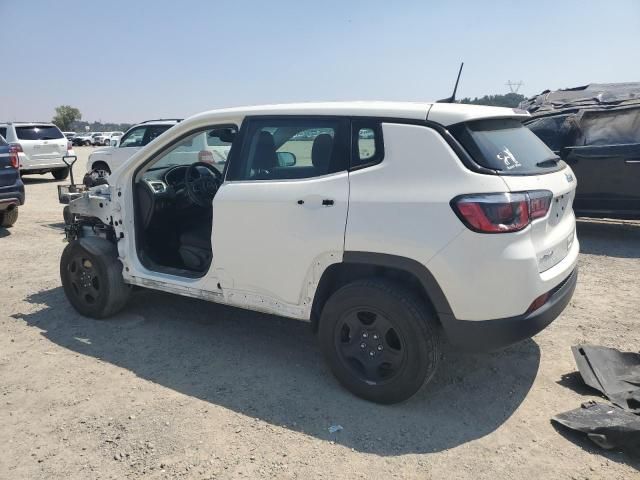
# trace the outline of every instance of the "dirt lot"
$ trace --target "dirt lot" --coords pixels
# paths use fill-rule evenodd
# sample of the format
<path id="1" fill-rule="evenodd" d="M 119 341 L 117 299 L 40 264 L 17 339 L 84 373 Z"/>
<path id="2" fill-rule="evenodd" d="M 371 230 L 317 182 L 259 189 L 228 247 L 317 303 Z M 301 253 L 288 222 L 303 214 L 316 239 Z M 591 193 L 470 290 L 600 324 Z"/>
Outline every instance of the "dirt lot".
<path id="1" fill-rule="evenodd" d="M 640 223 L 579 222 L 581 249 L 579 285 L 571 305 L 553 325 L 532 340 L 494 354 L 463 354 L 447 348 L 442 366 L 432 384 L 405 404 L 383 407 L 359 400 L 340 388 L 323 363 L 314 337 L 305 323 L 149 291 L 138 292 L 123 313 L 108 321 L 89 320 L 74 313 L 59 287 L 58 262 L 63 246 L 61 206 L 57 204 L 56 183 L 49 175 L 26 177 L 27 201 L 14 228 L 0 231 L 2 278 L 0 306 L 0 479 L 188 478 L 475 478 L 607 478 L 639 478 L 640 460 L 602 451 L 581 438 L 555 430 L 548 419 L 591 398 L 578 379 L 569 346 L 585 342 L 638 351 L 640 340 Z M 327 428 L 338 423 L 345 429 L 332 435 Z M 78 148 L 82 167 L 89 148 Z"/>

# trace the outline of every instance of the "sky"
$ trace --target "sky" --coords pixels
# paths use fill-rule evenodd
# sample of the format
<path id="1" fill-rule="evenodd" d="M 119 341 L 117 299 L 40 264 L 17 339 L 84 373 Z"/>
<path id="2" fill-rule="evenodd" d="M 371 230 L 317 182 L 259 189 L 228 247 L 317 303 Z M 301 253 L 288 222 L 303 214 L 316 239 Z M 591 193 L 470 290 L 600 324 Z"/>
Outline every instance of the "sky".
<path id="1" fill-rule="evenodd" d="M 465 62 L 457 97 L 471 97 L 509 92 L 508 80 L 525 82 L 519 91 L 529 97 L 542 91 L 599 82 L 640 81 L 640 0 L 571 0 L 487 1 L 317 0 L 223 1 L 111 0 L 104 2 L 61 0 L 0 0 L 0 42 L 5 57 L 0 68 L 0 120 L 43 121 L 51 119 L 56 106 L 65 104 L 80 108 L 84 120 L 131 123 L 154 118 L 184 118 L 202 111 L 229 106 L 308 101 L 354 100 L 391 100 L 428 101 L 450 96 L 460 62 Z"/>

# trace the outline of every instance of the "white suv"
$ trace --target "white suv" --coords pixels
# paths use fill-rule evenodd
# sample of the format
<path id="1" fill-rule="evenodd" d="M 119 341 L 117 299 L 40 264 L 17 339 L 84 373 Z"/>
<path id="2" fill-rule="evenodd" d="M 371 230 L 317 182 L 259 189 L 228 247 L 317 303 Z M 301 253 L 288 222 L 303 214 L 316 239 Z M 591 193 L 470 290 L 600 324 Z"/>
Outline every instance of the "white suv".
<path id="1" fill-rule="evenodd" d="M 117 131 L 113 132 L 104 132 L 93 138 L 94 145 L 103 146 L 110 146 L 112 139 L 116 140 L 123 135 L 123 132 Z"/>
<path id="2" fill-rule="evenodd" d="M 0 123 L 0 135 L 4 137 L 18 157 L 20 174 L 40 174 L 51 172 L 55 179 L 60 180 L 65 179 L 69 173 L 69 169 L 62 160 L 63 156 L 74 155 L 71 143 L 56 125 L 48 123 L 9 122 L 11 123 Z"/>
<path id="3" fill-rule="evenodd" d="M 97 177 L 103 177 L 109 175 L 112 171 L 123 163 L 138 150 L 150 142 L 170 128 L 180 122 L 180 119 L 163 119 L 159 120 L 150 120 L 136 125 L 132 127 L 123 135 L 119 137 L 115 136 L 116 143 L 115 145 L 93 151 L 89 156 L 86 168 L 88 173 L 92 173 Z"/>
<path id="4" fill-rule="evenodd" d="M 390 403 L 407 399 L 432 377 L 440 358 L 440 336 L 463 348 L 489 351 L 533 336 L 558 317 L 571 298 L 577 281 L 578 244 L 572 205 L 576 184 L 572 171 L 521 123 L 529 114 L 521 110 L 453 104 L 356 102 L 289 105 L 229 109 L 206 112 L 185 120 L 132 156 L 102 184 L 69 204 L 74 221 L 65 229 L 69 243 L 61 256 L 61 278 L 68 300 L 81 314 L 100 319 L 114 314 L 126 304 L 131 284 L 264 312 L 310 321 L 319 336 L 320 346 L 333 373 L 352 393 L 375 402 Z M 225 147 L 231 149 L 225 162 L 218 157 Z"/>

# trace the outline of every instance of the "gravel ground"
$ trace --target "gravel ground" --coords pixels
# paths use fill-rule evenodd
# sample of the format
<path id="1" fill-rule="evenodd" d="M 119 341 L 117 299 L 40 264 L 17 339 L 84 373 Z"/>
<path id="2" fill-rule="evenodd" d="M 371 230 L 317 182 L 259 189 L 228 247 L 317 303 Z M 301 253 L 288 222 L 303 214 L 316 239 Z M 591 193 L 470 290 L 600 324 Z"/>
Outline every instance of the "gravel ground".
<path id="1" fill-rule="evenodd" d="M 582 437 L 555 430 L 549 418 L 594 397 L 580 383 L 569 347 L 584 341 L 636 352 L 640 343 L 640 223 L 579 221 L 578 231 L 582 247 L 579 284 L 571 304 L 554 324 L 533 339 L 495 354 L 463 354 L 446 347 L 443 364 L 432 383 L 404 405 L 380 406 L 359 400 L 339 387 L 324 363 L 308 324 L 151 291 L 139 291 L 124 312 L 107 321 L 86 320 L 70 308 L 59 285 L 58 264 L 63 244 L 61 206 L 57 203 L 56 183 L 49 175 L 26 177 L 27 202 L 14 229 L 0 229 L 3 274 L 0 307 L 0 479 L 211 478 L 504 478 L 605 479 L 639 478 L 640 461 L 617 452 L 603 452 Z M 77 148 L 82 168 L 90 148 Z M 331 434 L 327 428 L 340 424 L 344 430 Z"/>

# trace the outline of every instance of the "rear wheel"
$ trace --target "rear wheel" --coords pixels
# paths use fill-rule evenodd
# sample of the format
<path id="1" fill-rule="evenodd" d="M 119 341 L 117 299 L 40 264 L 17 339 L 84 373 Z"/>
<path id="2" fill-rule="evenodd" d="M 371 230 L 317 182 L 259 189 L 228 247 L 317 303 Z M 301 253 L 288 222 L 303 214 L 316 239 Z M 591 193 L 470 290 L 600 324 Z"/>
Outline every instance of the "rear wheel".
<path id="1" fill-rule="evenodd" d="M 14 207 L 13 209 L 0 212 L 0 226 L 5 228 L 9 228 L 14 225 L 18 218 L 18 207 Z"/>
<path id="2" fill-rule="evenodd" d="M 411 292 L 397 284 L 380 279 L 370 279 L 353 282 L 341 288 L 330 297 L 322 311 L 319 329 L 319 338 L 322 351 L 333 373 L 343 386 L 359 397 L 379 403 L 389 404 L 406 400 L 418 391 L 423 384 L 431 379 L 435 372 L 440 354 L 439 338 L 440 334 L 439 326 L 424 304 Z"/>
<path id="3" fill-rule="evenodd" d="M 69 175 L 69 168 L 65 167 L 65 168 L 56 169 L 51 172 L 55 180 L 62 180 L 66 179 Z"/>
<path id="4" fill-rule="evenodd" d="M 87 140 L 87 141 L 84 142 L 84 146 L 90 146 L 91 144 L 91 142 Z"/>
<path id="5" fill-rule="evenodd" d="M 127 301 L 130 293 L 130 287 L 124 283 L 122 276 L 122 264 L 113 253 L 106 250 L 98 254 L 91 253 L 76 240 L 67 245 L 62 254 L 60 265 L 60 272 L 62 284 L 66 295 L 73 307 L 82 315 L 98 319 L 106 318 L 116 313 L 123 308 Z"/>

